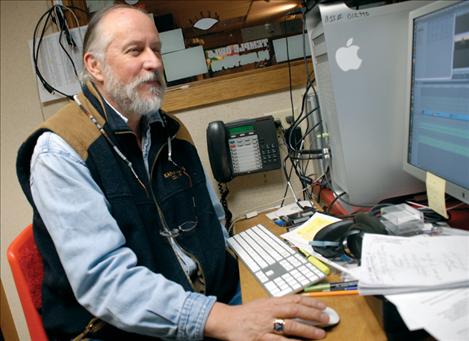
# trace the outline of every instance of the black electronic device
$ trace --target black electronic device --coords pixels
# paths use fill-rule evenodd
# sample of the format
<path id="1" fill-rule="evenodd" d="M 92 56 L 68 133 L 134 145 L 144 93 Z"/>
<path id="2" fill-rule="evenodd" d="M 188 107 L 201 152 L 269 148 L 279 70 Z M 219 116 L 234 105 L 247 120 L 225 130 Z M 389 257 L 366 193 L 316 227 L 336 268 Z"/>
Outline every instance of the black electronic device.
<path id="1" fill-rule="evenodd" d="M 170 13 L 159 15 L 154 18 L 154 20 L 155 24 L 159 33 L 175 29 L 177 28 L 174 22 L 174 19 L 171 13 Z"/>
<path id="2" fill-rule="evenodd" d="M 275 124 L 272 116 L 243 120 L 226 123 L 219 121 L 210 122 L 207 131 L 207 144 L 210 163 L 213 175 L 218 182 L 224 183 L 229 181 L 236 176 L 240 175 L 277 169 L 281 168 L 281 162 Z"/>
<path id="3" fill-rule="evenodd" d="M 343 220 L 330 224 L 319 231 L 315 236 L 311 244 L 314 250 L 325 257 L 330 258 L 334 258 L 341 255 L 345 255 L 355 259 L 360 260 L 363 237 L 364 233 L 384 234 L 388 234 L 386 229 L 379 219 L 366 213 L 357 213 L 353 219 Z"/>
<path id="4" fill-rule="evenodd" d="M 302 211 L 294 213 L 287 215 L 281 216 L 277 219 L 276 223 L 281 226 L 284 226 L 288 228 L 294 228 L 300 225 L 312 217 L 316 211 L 313 207 L 310 207 L 306 206 Z"/>

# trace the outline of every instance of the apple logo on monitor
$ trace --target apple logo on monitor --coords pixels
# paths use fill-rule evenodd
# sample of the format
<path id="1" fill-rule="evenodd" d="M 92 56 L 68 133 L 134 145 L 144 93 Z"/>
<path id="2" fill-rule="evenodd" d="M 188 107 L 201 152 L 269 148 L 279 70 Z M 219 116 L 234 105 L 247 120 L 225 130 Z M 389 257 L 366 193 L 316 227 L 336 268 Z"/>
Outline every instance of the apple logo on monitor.
<path id="1" fill-rule="evenodd" d="M 337 64 L 343 71 L 356 70 L 361 66 L 362 60 L 357 54 L 360 47 L 357 45 L 353 45 L 353 38 L 349 38 L 346 43 L 346 46 L 338 48 L 335 55 Z"/>

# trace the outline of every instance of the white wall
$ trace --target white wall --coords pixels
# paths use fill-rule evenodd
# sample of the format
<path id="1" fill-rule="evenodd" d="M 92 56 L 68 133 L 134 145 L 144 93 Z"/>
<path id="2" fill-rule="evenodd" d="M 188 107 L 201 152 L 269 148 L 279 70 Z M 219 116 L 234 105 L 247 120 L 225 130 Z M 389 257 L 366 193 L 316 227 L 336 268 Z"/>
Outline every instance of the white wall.
<path id="1" fill-rule="evenodd" d="M 30 131 L 43 120 L 43 114 L 48 115 L 58 108 L 59 104 L 50 105 L 44 108 L 40 105 L 33 75 L 29 50 L 27 43 L 32 37 L 34 27 L 40 16 L 47 8 L 47 1 L 1 1 L 1 100 L 1 216 L 1 277 L 16 326 L 20 340 L 28 340 L 29 336 L 19 301 L 6 258 L 6 249 L 11 241 L 31 220 L 31 210 L 19 186 L 15 171 L 16 153 L 20 144 Z"/>
<path id="2" fill-rule="evenodd" d="M 206 129 L 209 122 L 221 119 L 226 122 L 233 121 L 237 119 L 259 117 L 270 114 L 282 118 L 282 123 L 286 128 L 285 113 L 291 112 L 289 92 L 287 91 L 244 99 L 229 103 L 215 105 L 201 109 L 190 110 L 178 113 L 178 117 L 187 125 L 195 142 L 205 168 L 211 176 L 211 172 L 206 143 Z M 230 192 L 228 197 L 229 207 L 235 217 L 240 214 L 244 214 L 251 211 L 260 206 L 264 207 L 277 199 L 276 205 L 281 202 L 277 201 L 282 198 L 286 185 L 281 169 L 269 172 L 237 177 L 232 180 L 228 185 Z M 293 90 L 294 103 L 300 105 L 303 89 Z M 294 181 L 294 186 L 298 192 L 299 185 Z M 217 191 L 217 182 L 213 180 L 214 187 Z M 286 149 L 281 147 L 281 151 Z M 291 196 L 289 191 L 287 196 Z"/>
<path id="3" fill-rule="evenodd" d="M 49 1 L 1 1 L 1 153 L 1 277 L 20 340 L 28 340 L 29 336 L 21 307 L 6 258 L 6 248 L 15 237 L 31 220 L 31 210 L 19 186 L 15 171 L 16 153 L 21 143 L 28 135 L 44 118 L 49 116 L 64 104 L 64 100 L 44 106 L 40 104 L 31 64 L 31 58 L 27 43 L 32 37 L 35 24 L 46 9 Z M 228 121 L 240 118 L 261 116 L 272 112 L 287 111 L 290 106 L 289 92 L 282 92 L 184 112 L 178 115 L 187 125 L 197 145 L 206 169 L 210 172 L 206 148 L 205 132 L 208 122 L 219 119 Z M 230 206 L 235 216 L 281 197 L 286 186 L 279 170 L 267 173 L 236 178 L 230 185 L 231 193 L 229 197 Z M 294 101 L 299 106 L 302 90 L 295 90 Z"/>

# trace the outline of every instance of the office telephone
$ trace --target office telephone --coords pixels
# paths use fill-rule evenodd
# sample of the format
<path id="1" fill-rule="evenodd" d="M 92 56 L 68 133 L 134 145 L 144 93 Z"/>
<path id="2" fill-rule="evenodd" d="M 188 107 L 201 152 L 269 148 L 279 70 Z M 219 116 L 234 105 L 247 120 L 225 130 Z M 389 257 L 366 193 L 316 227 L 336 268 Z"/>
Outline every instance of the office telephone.
<path id="1" fill-rule="evenodd" d="M 242 120 L 226 123 L 219 121 L 210 122 L 207 129 L 207 144 L 210 163 L 214 177 L 218 182 L 223 183 L 230 181 L 234 177 L 239 175 L 278 169 L 281 167 L 279 149 L 274 120 L 272 116 Z"/>

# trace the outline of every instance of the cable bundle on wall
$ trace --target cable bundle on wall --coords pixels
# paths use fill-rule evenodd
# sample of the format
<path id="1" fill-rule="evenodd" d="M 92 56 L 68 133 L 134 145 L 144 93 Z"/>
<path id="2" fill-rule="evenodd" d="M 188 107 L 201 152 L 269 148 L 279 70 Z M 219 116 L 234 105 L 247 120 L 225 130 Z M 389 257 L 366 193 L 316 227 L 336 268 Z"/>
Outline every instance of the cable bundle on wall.
<path id="1" fill-rule="evenodd" d="M 303 50 L 305 70 L 307 77 L 306 88 L 302 97 L 302 103 L 299 115 L 295 118 L 291 81 L 291 72 L 289 72 L 290 84 L 290 95 L 292 114 L 289 128 L 284 131 L 284 138 L 287 149 L 287 155 L 283 161 L 283 171 L 287 182 L 287 186 L 284 197 L 291 186 L 291 178 L 293 171 L 299 179 L 302 186 L 304 199 L 312 200 L 312 196 L 311 185 L 318 180 L 313 178 L 307 172 L 308 167 L 311 160 L 323 159 L 325 155 L 328 155 L 327 149 L 305 149 L 306 138 L 311 134 L 318 130 L 320 135 L 322 135 L 322 121 L 320 117 L 320 109 L 316 91 L 314 87 L 315 79 L 311 77 L 312 75 L 308 69 L 308 64 L 306 54 L 306 48 L 305 39 L 303 39 Z M 314 93 L 316 106 L 308 111 L 306 104 L 311 89 Z M 317 112 L 318 120 L 311 128 L 308 118 Z M 289 54 L 288 39 L 286 39 L 286 45 L 288 65 L 290 71 L 290 59 Z M 305 35 L 305 20 L 304 15 L 306 6 L 299 11 L 303 14 L 303 35 Z M 301 129 L 300 126 L 306 119 L 306 127 L 305 132 L 300 134 Z M 287 172 L 287 161 L 290 161 L 291 167 Z"/>
<path id="2" fill-rule="evenodd" d="M 61 5 L 54 5 L 42 15 L 36 24 L 33 35 L 32 54 L 35 73 L 43 86 L 50 94 L 59 94 L 72 100 L 73 100 L 72 95 L 67 94 L 51 85 L 49 81 L 43 76 L 38 64 L 41 45 L 43 41 L 46 29 L 51 23 L 55 23 L 60 33 L 58 41 L 62 51 L 64 52 L 72 66 L 75 76 L 79 81 L 79 76 L 74 61 L 65 47 L 62 41 L 64 36 L 69 48 L 76 49 L 79 47 L 73 38 L 64 15 L 64 11 L 69 11 L 72 15 L 77 24 L 77 28 L 79 26 L 79 22 L 74 10 L 79 8 L 73 8 Z M 37 35 L 40 30 L 40 36 Z M 42 30 L 40 28 L 42 24 Z"/>

